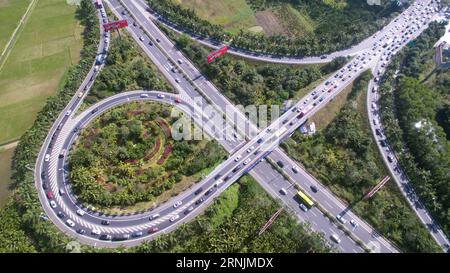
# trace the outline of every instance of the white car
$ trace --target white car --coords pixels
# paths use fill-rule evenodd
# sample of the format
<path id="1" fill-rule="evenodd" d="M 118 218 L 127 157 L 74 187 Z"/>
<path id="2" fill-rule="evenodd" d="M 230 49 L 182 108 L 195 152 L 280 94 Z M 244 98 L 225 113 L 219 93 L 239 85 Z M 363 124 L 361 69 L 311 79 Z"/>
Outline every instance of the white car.
<path id="1" fill-rule="evenodd" d="M 179 64 L 182 64 L 184 62 L 180 59 L 177 60 Z"/>
<path id="2" fill-rule="evenodd" d="M 235 159 L 234 161 L 236 162 L 240 160 L 239 159 L 241 158 L 241 155 L 238 155 Z"/>
<path id="3" fill-rule="evenodd" d="M 280 191 L 283 195 L 286 195 L 287 194 L 287 190 L 285 188 L 281 188 Z"/>
<path id="4" fill-rule="evenodd" d="M 173 206 L 175 208 L 176 208 L 182 204 L 182 201 L 180 201 L 176 202 Z"/>
<path id="5" fill-rule="evenodd" d="M 53 200 L 52 200 L 49 202 L 51 207 L 54 208 L 58 207 L 57 206 L 56 202 Z"/>
<path id="6" fill-rule="evenodd" d="M 163 94 L 158 94 L 157 97 L 163 99 L 161 98 L 165 98 L 165 95 Z"/>
<path id="7" fill-rule="evenodd" d="M 350 222 L 352 226 L 356 228 L 357 227 L 360 225 L 353 219 L 352 218 Z"/>
<path id="8" fill-rule="evenodd" d="M 254 148 L 254 146 L 251 146 L 247 151 L 247 153 L 250 153 Z"/>
<path id="9" fill-rule="evenodd" d="M 63 188 L 60 188 L 59 191 L 59 193 L 61 196 L 65 194 L 65 192 Z"/>
<path id="10" fill-rule="evenodd" d="M 66 222 L 67 225 L 71 227 L 74 227 L 75 225 L 75 223 L 70 219 L 69 218 Z"/>
<path id="11" fill-rule="evenodd" d="M 69 116 L 71 114 L 72 110 L 68 110 L 66 113 L 66 116 Z"/>
<path id="12" fill-rule="evenodd" d="M 294 173 L 298 173 L 299 172 L 299 168 L 297 166 L 293 166 L 292 169 Z"/>
<path id="13" fill-rule="evenodd" d="M 139 96 L 142 98 L 147 98 L 150 96 L 147 94 L 143 93 Z"/>
<path id="14" fill-rule="evenodd" d="M 245 165 L 246 165 L 252 160 L 249 158 L 247 159 L 242 163 Z"/>
<path id="15" fill-rule="evenodd" d="M 50 154 L 46 154 L 44 160 L 46 162 L 48 162 L 50 159 Z"/>
<path id="16" fill-rule="evenodd" d="M 85 213 L 82 209 L 78 209 L 76 212 L 79 216 L 83 216 Z"/>
<path id="17" fill-rule="evenodd" d="M 337 215 L 336 217 L 339 221 L 340 222 L 343 224 L 346 224 L 347 222 L 347 220 L 340 215 Z"/>
<path id="18" fill-rule="evenodd" d="M 339 235 L 334 234 L 330 236 L 333 241 L 339 244 L 341 241 L 341 239 L 337 236 Z"/>
<path id="19" fill-rule="evenodd" d="M 144 41 L 144 37 L 142 36 L 141 35 L 139 39 L 141 40 L 139 41 Z"/>
<path id="20" fill-rule="evenodd" d="M 305 212 L 309 211 L 308 210 L 308 209 L 303 203 L 299 203 L 301 204 L 299 205 L 301 209 Z"/>
<path id="21" fill-rule="evenodd" d="M 91 231 L 91 234 L 96 235 L 100 235 L 101 231 L 100 233 L 100 230 L 94 229 Z"/>
<path id="22" fill-rule="evenodd" d="M 180 83 L 180 80 L 177 78 L 174 80 L 178 83 Z"/>
<path id="23" fill-rule="evenodd" d="M 175 220 L 179 219 L 179 215 L 178 214 L 176 215 L 171 218 L 170 217 L 170 222 L 174 222 Z"/>

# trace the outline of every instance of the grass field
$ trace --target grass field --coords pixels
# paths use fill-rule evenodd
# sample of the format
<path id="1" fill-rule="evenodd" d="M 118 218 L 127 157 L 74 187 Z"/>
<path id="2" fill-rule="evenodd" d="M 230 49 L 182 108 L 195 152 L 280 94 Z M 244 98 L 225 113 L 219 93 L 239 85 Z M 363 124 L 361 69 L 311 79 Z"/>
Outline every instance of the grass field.
<path id="1" fill-rule="evenodd" d="M 13 154 L 14 148 L 6 149 L 7 150 L 3 149 L 0 148 L 0 208 L 4 206 L 5 205 L 7 200 L 10 195 L 9 187 L 11 180 L 10 178 L 11 174 L 11 161 Z"/>
<path id="2" fill-rule="evenodd" d="M 76 6 L 68 6 L 65 0 L 40 0 L 35 7 L 0 73 L 0 114 L 2 118 L 0 122 L 0 143 L 16 139 L 28 129 L 33 122 L 37 113 L 43 106 L 47 97 L 55 92 L 68 67 L 73 64 L 78 62 L 82 43 L 82 29 L 75 17 Z"/>
<path id="3" fill-rule="evenodd" d="M 226 30 L 235 33 L 242 29 L 249 29 L 258 25 L 254 12 L 250 7 L 245 0 L 176 0 L 185 7 L 195 10 L 198 16 L 211 22 L 217 24 L 224 26 Z"/>
<path id="4" fill-rule="evenodd" d="M 0 0 L 0 54 L 4 48 L 11 36 L 15 29 L 18 25 L 20 20 L 24 14 L 31 0 Z"/>

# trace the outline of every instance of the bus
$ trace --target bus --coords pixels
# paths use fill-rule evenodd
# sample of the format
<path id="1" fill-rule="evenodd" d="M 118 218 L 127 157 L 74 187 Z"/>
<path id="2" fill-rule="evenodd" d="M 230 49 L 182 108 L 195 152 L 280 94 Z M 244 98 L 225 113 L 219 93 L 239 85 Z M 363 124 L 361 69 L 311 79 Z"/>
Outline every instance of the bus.
<path id="1" fill-rule="evenodd" d="M 300 190 L 299 190 L 297 194 L 298 198 L 299 196 L 300 201 L 301 201 L 310 208 L 315 205 L 315 204 L 307 194 Z"/>

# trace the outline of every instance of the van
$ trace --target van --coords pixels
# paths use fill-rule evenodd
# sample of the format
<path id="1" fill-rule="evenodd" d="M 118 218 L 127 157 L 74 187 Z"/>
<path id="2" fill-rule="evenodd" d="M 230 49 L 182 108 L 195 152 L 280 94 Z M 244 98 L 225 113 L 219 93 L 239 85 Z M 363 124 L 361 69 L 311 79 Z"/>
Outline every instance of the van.
<path id="1" fill-rule="evenodd" d="M 339 244 L 341 241 L 341 239 L 335 234 L 334 234 L 329 237 L 335 242 Z"/>

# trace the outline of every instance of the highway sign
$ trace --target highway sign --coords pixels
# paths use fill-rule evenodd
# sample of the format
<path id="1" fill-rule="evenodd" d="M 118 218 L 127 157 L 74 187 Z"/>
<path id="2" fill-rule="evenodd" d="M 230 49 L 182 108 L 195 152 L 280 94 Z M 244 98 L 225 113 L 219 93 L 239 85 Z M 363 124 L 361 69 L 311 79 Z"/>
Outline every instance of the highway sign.
<path id="1" fill-rule="evenodd" d="M 128 24 L 127 20 L 118 20 L 120 21 L 110 22 L 112 23 L 103 24 L 104 30 L 107 31 L 115 30 L 121 28 L 127 27 L 128 25 Z"/>
<path id="2" fill-rule="evenodd" d="M 229 47 L 227 46 L 225 46 L 219 49 L 220 50 L 215 51 L 209 55 L 207 59 L 208 63 L 212 62 L 213 61 L 217 58 L 226 53 L 227 53 Z"/>

